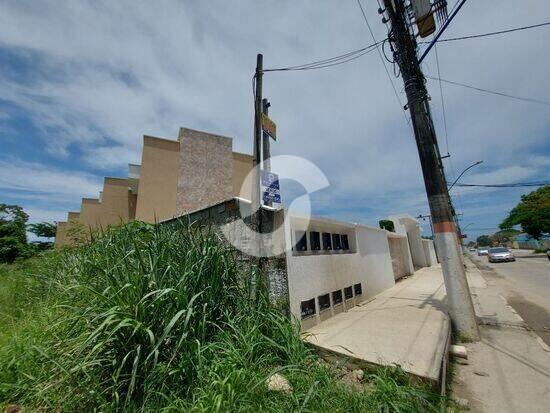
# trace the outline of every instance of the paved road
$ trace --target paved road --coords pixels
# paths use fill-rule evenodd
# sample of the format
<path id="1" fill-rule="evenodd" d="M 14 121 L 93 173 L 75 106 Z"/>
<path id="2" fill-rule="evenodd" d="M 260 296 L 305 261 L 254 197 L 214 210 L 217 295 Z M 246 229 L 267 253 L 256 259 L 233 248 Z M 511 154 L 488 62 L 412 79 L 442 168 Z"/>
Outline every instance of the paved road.
<path id="1" fill-rule="evenodd" d="M 506 298 L 508 302 L 534 331 L 550 346 L 550 262 L 545 255 L 535 255 L 526 251 L 514 251 L 516 262 L 502 263 L 488 263 L 487 257 L 475 257 L 485 267 L 505 279 L 508 292 Z"/>

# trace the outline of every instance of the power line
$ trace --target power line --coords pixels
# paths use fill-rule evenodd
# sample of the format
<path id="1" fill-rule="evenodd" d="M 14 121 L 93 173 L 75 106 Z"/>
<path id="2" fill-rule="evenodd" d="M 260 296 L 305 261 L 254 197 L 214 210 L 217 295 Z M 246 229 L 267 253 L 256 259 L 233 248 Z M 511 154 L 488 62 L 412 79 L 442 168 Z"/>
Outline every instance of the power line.
<path id="1" fill-rule="evenodd" d="M 445 107 L 443 92 L 442 83 L 440 80 L 439 83 L 440 95 L 441 99 L 442 113 L 444 128 L 446 147 L 447 154 L 449 153 L 448 132 Z M 437 68 L 438 78 L 441 78 L 440 69 L 439 59 L 438 57 L 437 44 L 435 47 L 435 52 L 436 62 Z"/>
<path id="2" fill-rule="evenodd" d="M 397 100 L 401 108 L 404 108 L 396 88 L 391 77 L 381 52 L 378 46 L 378 43 L 371 28 L 360 0 L 356 0 L 359 7 L 364 20 L 366 24 L 372 38 L 376 45 L 376 49 L 383 65 L 387 76 L 389 80 Z M 412 130 L 412 126 L 408 118 L 404 112 L 403 112 L 405 120 Z"/>
<path id="3" fill-rule="evenodd" d="M 324 68 L 343 64 L 356 59 L 374 50 L 382 41 L 376 43 L 333 57 L 304 64 L 280 68 L 266 69 L 262 72 L 288 71 L 303 70 L 311 70 Z"/>
<path id="4" fill-rule="evenodd" d="M 534 187 L 550 185 L 550 181 L 541 181 L 537 182 L 530 182 L 518 183 L 496 184 L 475 184 L 461 183 L 457 183 L 456 186 L 465 187 L 476 187 L 499 188 L 507 188 L 530 187 Z"/>
<path id="5" fill-rule="evenodd" d="M 451 38 L 439 39 L 438 42 L 446 42 L 463 40 L 479 38 L 514 32 L 519 31 L 536 28 L 542 27 L 550 24 L 550 22 L 546 22 L 538 24 L 518 27 L 514 28 L 491 32 L 480 34 L 469 35 Z M 421 42 L 424 43 L 430 43 L 428 42 Z"/>
<path id="6" fill-rule="evenodd" d="M 517 96 L 502 92 L 495 91 L 477 87 L 470 85 L 437 77 L 431 76 L 426 75 L 427 78 L 434 80 L 443 82 L 457 86 L 459 86 L 479 91 L 480 92 L 496 95 L 513 99 L 550 106 L 550 101 L 546 101 L 538 99 L 529 98 Z"/>
<path id="7" fill-rule="evenodd" d="M 389 39 L 386 38 L 366 46 L 346 53 L 329 58 L 299 65 L 279 68 L 266 69 L 262 72 L 282 71 L 318 69 L 334 66 L 352 61 L 372 51 L 374 46 L 377 46 Z M 457 41 L 469 39 L 479 38 L 535 28 L 550 25 L 550 22 L 545 22 L 543 23 L 526 26 L 486 33 L 469 35 L 458 37 L 442 39 L 438 39 L 436 43 L 445 42 Z M 419 44 L 428 44 L 431 42 L 419 42 Z"/>

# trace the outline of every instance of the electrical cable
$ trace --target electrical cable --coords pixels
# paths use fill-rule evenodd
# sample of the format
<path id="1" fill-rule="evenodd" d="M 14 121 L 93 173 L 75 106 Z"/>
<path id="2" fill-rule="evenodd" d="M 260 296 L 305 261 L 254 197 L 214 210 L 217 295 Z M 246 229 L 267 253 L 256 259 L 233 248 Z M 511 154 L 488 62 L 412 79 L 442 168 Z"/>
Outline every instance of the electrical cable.
<path id="1" fill-rule="evenodd" d="M 265 69 L 264 72 L 277 71 L 304 70 L 314 69 L 335 66 L 336 63 L 341 64 L 346 63 L 360 57 L 373 50 L 374 46 L 382 44 L 388 40 L 388 37 L 375 43 L 346 53 L 329 58 L 299 65 L 280 68 L 269 69 Z M 480 34 L 469 35 L 458 37 L 443 39 L 438 39 L 436 43 L 445 42 L 458 41 L 468 39 L 478 38 L 524 30 L 550 25 L 550 22 L 543 23 L 492 32 Z M 383 57 L 390 62 L 392 61 L 387 56 L 385 52 Z M 428 44 L 432 42 L 419 42 L 419 44 Z"/>
<path id="2" fill-rule="evenodd" d="M 334 57 L 312 62 L 293 66 L 279 68 L 265 69 L 262 72 L 290 71 L 311 70 L 324 68 L 338 65 L 346 63 L 359 58 L 375 49 L 382 41 L 372 44 L 362 48 L 340 55 Z"/>
<path id="3" fill-rule="evenodd" d="M 402 103 L 396 88 L 394 84 L 383 57 L 381 52 L 378 46 L 378 43 L 371 28 L 360 0 L 356 0 L 359 7 L 362 15 L 365 22 L 376 47 L 377 52 L 384 67 L 387 76 L 389 80 L 397 100 L 399 102 L 400 108 L 404 107 Z M 403 113 L 404 117 L 407 123 L 413 132 L 414 132 L 412 125 L 410 121 L 404 111 Z"/>
<path id="4" fill-rule="evenodd" d="M 443 82 L 457 86 L 459 86 L 475 90 L 481 92 L 509 98 L 534 103 L 550 106 L 550 101 L 546 101 L 538 99 L 522 97 L 513 95 L 507 93 L 481 88 L 466 84 L 437 77 L 425 75 L 425 77 L 434 80 Z"/>
<path id="5" fill-rule="evenodd" d="M 467 187 L 475 187 L 498 188 L 512 188 L 529 187 L 533 187 L 550 185 L 550 181 L 542 181 L 538 182 L 529 182 L 519 183 L 497 184 L 478 184 L 458 183 L 454 186 Z"/>
<path id="6" fill-rule="evenodd" d="M 535 24 L 536 25 L 523 26 L 515 28 L 485 33 L 481 34 L 469 35 L 457 37 L 452 38 L 440 39 L 436 42 L 446 42 L 463 40 L 479 38 L 509 33 L 519 31 L 536 28 L 544 26 L 550 25 L 550 22 L 543 22 L 545 23 Z M 423 43 L 430 43 L 428 42 L 420 42 Z"/>

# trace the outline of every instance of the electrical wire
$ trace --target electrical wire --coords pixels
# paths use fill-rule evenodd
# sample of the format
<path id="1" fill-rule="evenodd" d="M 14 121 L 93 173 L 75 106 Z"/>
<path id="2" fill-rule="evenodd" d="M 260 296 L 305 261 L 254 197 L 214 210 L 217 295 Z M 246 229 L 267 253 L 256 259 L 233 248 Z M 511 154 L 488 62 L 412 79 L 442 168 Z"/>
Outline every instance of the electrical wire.
<path id="1" fill-rule="evenodd" d="M 474 86 L 466 84 L 437 77 L 425 75 L 425 77 L 434 80 L 443 82 L 457 86 L 459 86 L 475 90 L 481 92 L 509 98 L 534 103 L 550 106 L 550 101 L 543 100 L 531 98 L 517 96 L 502 92 L 481 88 Z"/>
<path id="2" fill-rule="evenodd" d="M 442 110 L 442 114 L 444 126 L 446 149 L 447 154 L 450 154 L 449 153 L 448 131 L 447 124 L 445 106 L 443 92 L 442 83 L 443 82 L 439 81 L 439 86 L 441 101 Z M 435 49 L 435 54 L 436 62 L 438 77 L 440 80 L 441 76 L 440 71 L 440 67 L 438 55 L 437 44 L 434 49 Z"/>
<path id="3" fill-rule="evenodd" d="M 537 182 L 527 182 L 519 183 L 497 184 L 478 184 L 458 183 L 454 186 L 467 187 L 475 187 L 498 188 L 509 188 L 530 187 L 534 187 L 550 185 L 550 181 L 541 181 Z"/>
<path id="4" fill-rule="evenodd" d="M 262 72 L 290 71 L 311 70 L 324 68 L 338 65 L 346 63 L 359 58 L 375 49 L 382 41 L 381 41 L 353 51 L 352 51 L 333 57 L 304 64 L 279 68 L 265 69 Z"/>
<path id="5" fill-rule="evenodd" d="M 366 46 L 346 53 L 329 58 L 312 62 L 299 65 L 280 68 L 266 69 L 263 72 L 282 71 L 319 69 L 334 66 L 352 61 L 364 55 L 373 50 L 373 47 L 377 46 L 385 42 L 389 39 L 387 38 Z M 457 41 L 484 37 L 524 30 L 550 25 L 550 22 L 543 23 L 492 32 L 480 34 L 469 35 L 458 37 L 443 39 L 438 39 L 436 43 L 445 42 Z M 390 62 L 394 63 L 389 59 L 384 52 L 384 58 Z M 419 44 L 428 44 L 431 42 L 419 42 Z M 459 3 L 455 2 L 455 7 Z"/>
<path id="6" fill-rule="evenodd" d="M 492 36 L 530 29 L 541 27 L 545 26 L 550 25 L 550 21 L 538 24 L 518 27 L 514 28 L 491 32 L 480 34 L 469 35 L 451 38 L 440 39 L 436 42 L 446 42 L 463 40 L 480 38 L 485 37 Z M 428 42 L 420 42 L 423 43 L 430 43 Z"/>
<path id="7" fill-rule="evenodd" d="M 369 23 L 362 5 L 360 0 L 356 0 L 359 7 L 362 15 L 365 22 L 376 47 L 377 52 L 384 67 L 387 76 L 389 80 L 397 100 L 400 106 L 400 109 L 404 107 L 402 103 L 396 88 L 387 67 L 381 52 L 378 46 L 378 42 L 375 37 L 371 27 Z M 412 131 L 412 126 L 409 120 L 404 111 L 403 113 L 404 117 L 407 123 Z"/>

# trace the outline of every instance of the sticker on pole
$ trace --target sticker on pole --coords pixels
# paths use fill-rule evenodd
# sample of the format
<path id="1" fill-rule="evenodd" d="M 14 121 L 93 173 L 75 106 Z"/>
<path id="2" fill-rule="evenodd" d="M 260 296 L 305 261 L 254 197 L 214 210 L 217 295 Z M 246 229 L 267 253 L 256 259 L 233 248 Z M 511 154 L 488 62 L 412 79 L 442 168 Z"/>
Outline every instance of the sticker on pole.
<path id="1" fill-rule="evenodd" d="M 263 132 L 269 135 L 272 139 L 276 140 L 276 124 L 266 115 L 262 113 L 261 119 L 262 121 L 262 128 Z"/>
<path id="2" fill-rule="evenodd" d="M 281 204 L 281 198 L 279 182 L 279 178 L 277 174 L 270 172 L 261 170 L 261 175 L 262 199 L 265 204 L 275 206 L 277 206 L 273 204 Z"/>

